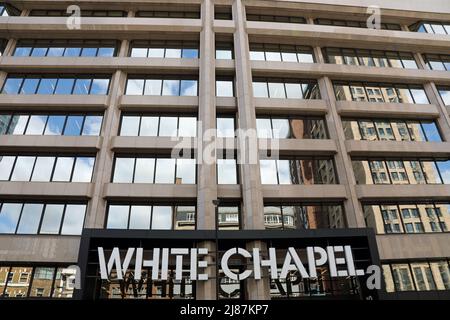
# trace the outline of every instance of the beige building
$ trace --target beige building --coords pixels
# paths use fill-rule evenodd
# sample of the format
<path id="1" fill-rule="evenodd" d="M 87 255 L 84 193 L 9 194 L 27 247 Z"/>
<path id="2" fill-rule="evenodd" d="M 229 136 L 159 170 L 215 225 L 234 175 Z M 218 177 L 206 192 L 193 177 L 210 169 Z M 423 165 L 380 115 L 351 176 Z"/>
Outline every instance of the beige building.
<path id="1" fill-rule="evenodd" d="M 0 2 L 0 298 L 72 298 L 95 299 L 120 298 L 258 299 L 347 298 L 357 299 L 450 298 L 450 105 L 450 2 L 443 0 L 416 1 L 386 0 L 169 0 L 132 0 L 76 1 L 50 0 L 13 0 Z M 383 271 L 383 288 L 374 293 L 366 289 L 363 277 L 332 278 L 327 267 L 320 268 L 316 279 L 303 279 L 295 272 L 283 281 L 270 279 L 233 281 L 215 267 L 216 256 L 231 247 L 260 248 L 265 256 L 269 247 L 299 246 L 299 255 L 305 255 L 304 246 L 352 244 L 361 267 L 379 263 Z M 169 279 L 152 281 L 147 268 L 138 282 L 130 271 L 123 281 L 100 279 L 96 247 L 145 247 L 144 255 L 152 255 L 151 247 L 208 247 L 209 281 L 193 281 L 188 277 L 189 262 L 183 264 L 183 280 L 174 280 L 175 261 L 169 260 Z M 260 139 L 278 140 L 278 159 L 271 159 L 262 145 L 245 148 L 233 130 L 257 130 Z M 241 272 L 249 261 L 235 256 L 231 270 Z M 82 289 L 73 291 L 76 268 L 70 265 L 79 265 Z M 214 159 L 224 150 L 229 157 L 200 162 L 206 153 Z M 256 164 L 243 161 L 243 154 L 256 156 Z M 205 137 L 215 128 L 213 149 Z M 181 137 L 183 153 L 172 154 L 180 145 Z"/>

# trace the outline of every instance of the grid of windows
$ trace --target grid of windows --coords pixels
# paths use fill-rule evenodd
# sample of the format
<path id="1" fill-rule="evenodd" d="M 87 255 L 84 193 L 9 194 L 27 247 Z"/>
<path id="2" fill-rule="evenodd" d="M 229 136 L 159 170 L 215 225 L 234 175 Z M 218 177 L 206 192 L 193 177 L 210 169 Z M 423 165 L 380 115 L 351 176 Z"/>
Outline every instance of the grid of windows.
<path id="1" fill-rule="evenodd" d="M 272 44 L 262 43 L 250 43 L 250 60 L 271 61 L 297 62 L 304 63 L 314 63 L 313 49 L 310 47 L 304 46 Z"/>
<path id="2" fill-rule="evenodd" d="M 80 235 L 83 229 L 86 208 L 85 204 L 44 203 L 2 202 L 0 210 L 0 233 L 5 234 L 43 234 L 66 235 Z"/>
<path id="3" fill-rule="evenodd" d="M 195 159 L 181 159 L 158 157 L 140 157 L 136 158 L 132 157 L 116 157 L 115 162 L 112 180 L 113 183 L 134 183 L 167 184 L 196 184 L 196 163 Z"/>
<path id="4" fill-rule="evenodd" d="M 61 40 L 19 40 L 14 51 L 13 56 L 19 56 L 26 57 L 30 56 L 35 57 L 112 57 L 117 55 L 118 42 L 114 40 Z"/>
<path id="5" fill-rule="evenodd" d="M 450 221 L 450 203 L 401 203 L 399 204 L 367 204 L 363 206 L 366 225 L 369 227 L 374 228 L 377 233 L 381 234 L 404 233 L 421 233 L 448 232 Z"/>
<path id="6" fill-rule="evenodd" d="M 387 51 L 344 48 L 323 48 L 322 50 L 327 63 L 335 64 L 356 65 L 362 66 L 381 67 L 401 68 L 410 69 L 419 69 L 412 53 L 404 52 Z"/>
<path id="7" fill-rule="evenodd" d="M 57 95 L 107 95 L 109 90 L 110 78 L 106 78 L 105 76 L 96 76 L 78 75 L 74 76 L 68 75 L 16 75 L 13 74 L 8 76 L 2 89 L 2 94 L 28 94 Z"/>
<path id="8" fill-rule="evenodd" d="M 128 12 L 123 11 L 115 10 L 81 10 L 81 17 L 126 17 Z M 43 17 L 50 16 L 59 16 L 63 17 L 66 16 L 70 16 L 73 14 L 71 11 L 67 12 L 67 10 L 51 10 L 53 9 L 46 10 L 34 9 L 30 11 L 30 16 L 39 16 Z"/>
<path id="9" fill-rule="evenodd" d="M 140 40 L 136 40 L 131 42 L 130 56 L 133 57 L 161 58 L 199 58 L 199 43 L 195 41 L 176 41 L 154 40 L 146 41 Z"/>
<path id="10" fill-rule="evenodd" d="M 190 11 L 189 10 L 188 12 L 187 7 L 185 11 L 167 10 L 152 10 L 140 11 L 136 12 L 136 17 L 151 18 L 175 18 L 196 19 L 200 19 L 200 8 L 194 9 Z"/>
<path id="11" fill-rule="evenodd" d="M 252 14 L 248 13 L 246 17 L 247 21 L 258 21 L 269 22 L 290 23 L 295 23 L 304 24 L 306 23 L 306 19 L 302 17 L 294 16 L 277 15 L 261 14 Z"/>
<path id="12" fill-rule="evenodd" d="M 302 184 L 306 185 L 315 184 L 334 184 L 338 183 L 335 173 L 334 163 L 333 159 L 327 158 L 304 157 L 300 158 L 296 158 L 275 160 L 261 159 L 260 162 L 261 184 L 295 184 Z"/>
<path id="13" fill-rule="evenodd" d="M 374 159 L 372 160 L 353 160 L 352 163 L 357 184 L 450 184 L 450 160 L 424 160 L 420 159 L 400 160 L 384 160 Z"/>
<path id="14" fill-rule="evenodd" d="M 5 281 L 0 283 L 0 298 L 73 298 L 73 288 L 72 284 L 77 270 L 66 267 L 30 266 L 10 266 L 0 265 L 0 279 L 5 279 Z"/>
<path id="15" fill-rule="evenodd" d="M 340 26 L 345 27 L 367 28 L 368 28 L 368 24 L 367 21 L 356 21 L 348 20 L 328 19 L 319 18 L 314 20 L 314 23 L 320 25 Z M 401 30 L 401 29 L 400 25 L 396 24 L 388 23 L 380 23 L 380 28 L 383 30 Z"/>
<path id="16" fill-rule="evenodd" d="M 345 82 L 338 81 L 334 83 L 335 96 L 337 100 L 352 101 L 381 102 L 400 103 L 429 104 L 429 100 L 422 85 L 391 84 L 377 83 Z"/>
<path id="17" fill-rule="evenodd" d="M 343 119 L 342 121 L 345 137 L 349 140 L 365 140 L 374 141 L 376 140 L 383 141 L 387 140 L 392 141 L 428 141 L 439 142 L 443 141 L 439 130 L 434 120 L 400 120 L 378 119 L 361 119 L 355 120 Z"/>
<path id="18" fill-rule="evenodd" d="M 341 204 L 322 204 L 301 204 L 265 205 L 264 208 L 264 220 L 266 229 L 306 229 L 339 228 L 345 228 L 344 213 L 343 208 Z"/>
<path id="19" fill-rule="evenodd" d="M 288 79 L 273 79 L 253 78 L 253 91 L 254 97 L 261 98 L 301 99 L 320 99 L 320 92 L 316 81 L 312 81 Z"/>
<path id="20" fill-rule="evenodd" d="M 450 87 L 438 87 L 438 90 L 444 104 L 448 106 L 450 106 Z"/>
<path id="21" fill-rule="evenodd" d="M 382 265 L 384 278 L 387 292 L 420 291 L 450 290 L 450 262 L 447 258 L 441 260 L 437 260 L 410 262 L 406 262 L 400 261 Z"/>
<path id="22" fill-rule="evenodd" d="M 301 117 L 297 116 L 285 117 L 281 116 L 277 117 L 271 116 L 273 117 L 257 117 L 256 121 L 257 133 L 259 138 L 280 139 L 327 139 L 328 135 L 324 119 L 315 117 Z"/>
<path id="23" fill-rule="evenodd" d="M 424 33 L 441 34 L 450 34 L 450 23 L 434 22 L 430 22 L 422 21 L 410 26 L 409 28 L 411 31 Z"/>
<path id="24" fill-rule="evenodd" d="M 130 115 L 126 114 L 122 115 L 119 133 L 120 136 L 150 136 L 157 137 L 155 136 L 168 137 L 195 137 L 197 132 L 197 118 L 192 116 L 181 116 L 169 115 L 165 116 L 161 115 Z"/>
<path id="25" fill-rule="evenodd" d="M 429 69 L 431 70 L 450 71 L 450 55 L 427 54 L 423 54 L 423 57 L 426 64 Z"/>
<path id="26" fill-rule="evenodd" d="M 108 209 L 106 228 L 109 229 L 152 230 L 196 230 L 196 207 L 191 205 L 163 205 L 141 204 L 109 204 Z"/>
<path id="27" fill-rule="evenodd" d="M 166 96 L 198 96 L 198 80 L 194 79 L 188 79 L 158 78 L 147 78 L 130 76 L 127 81 L 125 93 L 127 95 L 143 95 Z"/>
<path id="28" fill-rule="evenodd" d="M 10 113 L 8 114 L 0 114 L 0 134 L 15 135 L 54 135 L 77 136 L 99 136 L 101 129 L 103 117 L 102 115 L 87 114 L 53 114 L 49 115 L 43 114 L 32 114 Z"/>
<path id="29" fill-rule="evenodd" d="M 18 156 L 12 155 L 0 155 L 0 181 L 32 181 L 41 182 L 82 182 L 87 183 L 91 182 L 94 165 L 95 161 L 95 157 L 79 156 L 44 156 L 22 155 Z"/>

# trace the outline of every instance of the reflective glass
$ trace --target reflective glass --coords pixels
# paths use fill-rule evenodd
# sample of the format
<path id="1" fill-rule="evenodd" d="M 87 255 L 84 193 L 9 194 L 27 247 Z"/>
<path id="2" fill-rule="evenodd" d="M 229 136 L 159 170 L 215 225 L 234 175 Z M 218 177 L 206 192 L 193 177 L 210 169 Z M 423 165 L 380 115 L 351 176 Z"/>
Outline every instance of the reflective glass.
<path id="1" fill-rule="evenodd" d="M 16 229 L 22 209 L 23 204 L 19 203 L 3 203 L 0 213 L 0 233 L 12 234 L 15 233 Z"/>
<path id="2" fill-rule="evenodd" d="M 33 78 L 25 78 L 22 86 L 19 93 L 23 94 L 35 94 L 39 83 L 39 79 Z"/>
<path id="3" fill-rule="evenodd" d="M 182 52 L 182 58 L 198 58 L 198 49 L 188 49 L 184 48 Z"/>
<path id="4" fill-rule="evenodd" d="M 217 174 L 218 184 L 237 184 L 237 171 L 236 160 L 234 159 L 217 159 Z"/>
<path id="5" fill-rule="evenodd" d="M 54 274 L 55 272 L 55 268 L 47 267 L 36 267 L 34 270 L 32 286 L 29 293 L 29 297 L 50 297 L 51 292 L 52 290 Z"/>
<path id="6" fill-rule="evenodd" d="M 72 92 L 75 80 L 76 79 L 67 79 L 61 78 L 63 79 L 58 79 L 57 85 L 56 87 L 55 94 L 71 94 Z"/>
<path id="7" fill-rule="evenodd" d="M 181 49 L 171 48 L 166 48 L 165 57 L 166 58 L 181 58 Z"/>
<path id="8" fill-rule="evenodd" d="M 129 229 L 141 229 L 148 230 L 150 229 L 151 215 L 151 206 L 142 206 L 132 205 L 131 208 L 130 216 Z"/>
<path id="9" fill-rule="evenodd" d="M 115 163 L 115 168 L 114 172 L 113 181 L 115 183 L 132 183 L 133 179 L 134 166 L 135 160 L 134 158 L 116 158 Z"/>
<path id="10" fill-rule="evenodd" d="M 53 175 L 52 181 L 57 182 L 66 182 L 70 181 L 74 161 L 74 157 L 58 157 L 57 160 Z"/>
<path id="11" fill-rule="evenodd" d="M 296 177 L 292 176 L 291 167 L 291 161 L 289 160 L 277 160 L 278 175 L 279 179 L 279 184 L 293 184 L 297 181 Z"/>
<path id="12" fill-rule="evenodd" d="M 450 184 L 450 160 L 446 160 L 448 161 L 437 161 L 436 163 L 440 173 L 442 179 L 444 184 Z"/>
<path id="13" fill-rule="evenodd" d="M 47 56 L 52 57 L 62 57 L 64 52 L 64 48 L 50 47 L 47 53 Z"/>
<path id="14" fill-rule="evenodd" d="M 49 94 L 49 95 L 54 93 L 56 86 L 57 79 L 53 78 L 42 78 L 39 84 L 38 91 L 37 89 L 37 94 Z"/>
<path id="15" fill-rule="evenodd" d="M 266 138 L 270 139 L 274 136 L 272 136 L 272 132 L 271 119 L 269 118 L 263 119 L 265 118 L 259 118 L 257 119 L 256 120 L 257 130 L 258 138 Z"/>
<path id="16" fill-rule="evenodd" d="M 411 93 L 414 99 L 414 103 L 419 104 L 428 104 L 429 102 L 424 90 L 422 89 L 410 89 Z"/>
<path id="17" fill-rule="evenodd" d="M 66 205 L 66 208 L 62 227 L 61 232 L 62 235 L 80 235 L 82 232 L 84 221 L 86 206 L 84 205 Z"/>
<path id="18" fill-rule="evenodd" d="M 265 55 L 264 51 L 252 51 L 254 50 L 250 51 L 250 60 L 259 61 L 265 61 Z"/>
<path id="19" fill-rule="evenodd" d="M 286 83 L 285 85 L 287 97 L 289 99 L 303 99 L 303 95 L 301 85 L 297 83 Z"/>
<path id="20" fill-rule="evenodd" d="M 128 79 L 127 84 L 126 95 L 141 95 L 143 94 L 144 84 L 144 80 L 142 79 Z"/>
<path id="21" fill-rule="evenodd" d="M 82 116 L 68 116 L 67 119 L 64 131 L 64 135 L 69 136 L 78 136 L 80 135 L 83 124 L 84 117 Z"/>
<path id="22" fill-rule="evenodd" d="M 85 95 L 89 94 L 89 92 L 92 80 L 90 79 L 77 79 L 75 83 L 75 85 L 73 93 L 75 95 Z"/>
<path id="23" fill-rule="evenodd" d="M 253 82 L 253 91 L 254 97 L 261 98 L 268 98 L 268 92 L 267 83 L 263 82 Z M 449 105 L 450 103 L 450 93 L 449 95 Z"/>
<path id="24" fill-rule="evenodd" d="M 121 136 L 138 136 L 139 130 L 140 117 L 138 116 L 123 116 L 122 119 L 120 133 Z"/>
<path id="25" fill-rule="evenodd" d="M 62 215 L 63 217 L 64 205 L 54 204 L 47 204 L 45 207 L 44 214 L 40 231 L 41 234 L 58 234 L 60 230 Z"/>
<path id="26" fill-rule="evenodd" d="M 287 119 L 272 119 L 273 133 L 273 137 L 276 139 L 286 139 L 290 138 L 290 129 L 289 120 Z"/>
<path id="27" fill-rule="evenodd" d="M 46 182 L 50 181 L 55 161 L 55 157 L 37 157 L 35 165 L 33 170 L 33 174 L 31 180 L 32 181 Z"/>
<path id="28" fill-rule="evenodd" d="M 22 78 L 7 78 L 3 88 L 3 90 L 2 92 L 6 94 L 18 94 L 19 92 L 19 90 L 23 80 Z"/>
<path id="29" fill-rule="evenodd" d="M 84 57 L 95 57 L 97 53 L 97 48 L 92 48 L 84 47 L 83 49 L 82 47 L 81 56 Z"/>
<path id="30" fill-rule="evenodd" d="M 5 181 L 9 180 L 12 168 L 13 168 L 16 157 L 14 156 L 1 156 L 0 159 L 0 180 Z"/>
<path id="31" fill-rule="evenodd" d="M 261 183 L 264 184 L 278 184 L 277 173 L 277 169 L 275 160 L 260 160 L 260 165 Z"/>
<path id="32" fill-rule="evenodd" d="M 194 117 L 179 117 L 179 123 L 178 136 L 183 137 L 194 137 L 196 136 L 197 126 L 197 119 Z"/>
<path id="33" fill-rule="evenodd" d="M 81 50 L 81 48 L 79 47 L 67 47 L 64 53 L 65 58 L 66 57 L 76 57 L 80 56 Z"/>
<path id="34" fill-rule="evenodd" d="M 286 98 L 286 95 L 284 85 L 283 83 L 273 83 L 269 82 L 268 84 L 269 92 L 269 97 L 272 98 Z"/>
<path id="35" fill-rule="evenodd" d="M 47 116 L 41 115 L 43 116 L 38 115 L 34 115 L 30 117 L 28 124 L 27 129 L 25 134 L 30 135 L 42 135 L 46 124 L 47 118 Z"/>
<path id="36" fill-rule="evenodd" d="M 110 229 L 127 229 L 128 225 L 128 219 L 129 211 L 130 209 L 128 205 L 111 205 L 109 206 L 108 217 L 107 228 Z"/>
<path id="37" fill-rule="evenodd" d="M 216 49 L 216 59 L 224 59 L 229 60 L 233 59 L 232 55 L 232 51 L 230 50 L 226 50 Z"/>
<path id="38" fill-rule="evenodd" d="M 216 80 L 216 96 L 221 97 L 232 97 L 234 96 L 233 89 L 233 81 L 226 81 Z"/>
<path id="39" fill-rule="evenodd" d="M 29 181 L 31 176 L 32 171 L 35 160 L 36 157 L 30 156 L 18 156 L 16 160 L 16 162 L 11 179 L 11 181 Z"/>
<path id="40" fill-rule="evenodd" d="M 163 80 L 153 79 L 147 79 L 145 82 L 145 88 L 144 95 L 161 95 L 162 81 Z"/>
<path id="41" fill-rule="evenodd" d="M 176 184 L 195 184 L 196 178 L 196 160 L 194 159 L 177 159 L 176 166 Z"/>
<path id="42" fill-rule="evenodd" d="M 180 94 L 180 80 L 164 80 L 163 83 L 163 88 L 162 95 L 165 96 L 179 96 Z"/>
<path id="43" fill-rule="evenodd" d="M 183 96 L 197 96 L 198 94 L 198 90 L 197 85 L 198 87 L 198 81 L 196 80 L 181 80 L 181 90 L 180 95 Z"/>
<path id="44" fill-rule="evenodd" d="M 177 135 L 178 118 L 176 117 L 161 117 L 160 120 L 159 136 L 176 137 Z"/>
<path id="45" fill-rule="evenodd" d="M 83 128 L 82 135 L 95 136 L 99 136 L 100 134 L 102 122 L 102 116 L 86 116 Z"/>
<path id="46" fill-rule="evenodd" d="M 8 129 L 8 134 L 21 135 L 24 133 L 27 124 L 29 119 L 29 116 L 25 115 L 14 115 L 11 121 L 11 123 Z"/>
<path id="47" fill-rule="evenodd" d="M 140 136 L 157 136 L 158 134 L 158 126 L 159 118 L 157 117 L 144 116 L 141 118 L 140 131 Z"/>
<path id="48" fill-rule="evenodd" d="M 164 48 L 149 48 L 148 53 L 148 57 L 151 58 L 163 58 L 164 56 Z"/>
<path id="49" fill-rule="evenodd" d="M 160 183 L 173 184 L 175 180 L 175 167 L 176 159 L 165 159 L 159 158 L 161 159 L 157 159 L 156 168 L 155 179 L 155 183 Z"/>
<path id="50" fill-rule="evenodd" d="M 134 183 L 153 183 L 154 175 L 155 163 L 155 159 L 151 158 L 138 158 L 136 159 L 136 163 L 135 174 Z"/>
<path id="51" fill-rule="evenodd" d="M 217 137 L 229 137 L 233 138 L 235 137 L 235 133 L 234 118 L 217 118 Z"/>
<path id="52" fill-rule="evenodd" d="M 130 57 L 147 57 L 148 53 L 148 48 L 132 48 Z"/>
<path id="53" fill-rule="evenodd" d="M 87 183 L 91 182 L 92 178 L 92 175 L 95 159 L 94 157 L 77 157 L 73 173 L 72 182 L 83 182 Z"/>
<path id="54" fill-rule="evenodd" d="M 109 79 L 93 79 L 91 88 L 90 93 L 90 94 L 95 95 L 104 95 L 108 94 L 109 84 Z"/>
<path id="55" fill-rule="evenodd" d="M 56 116 L 49 116 L 44 134 L 47 135 L 61 135 L 63 131 L 64 124 L 66 119 L 66 116 L 58 116 L 54 115 Z"/>
<path id="56" fill-rule="evenodd" d="M 152 229 L 155 230 L 168 230 L 172 229 L 172 207 L 168 206 L 153 206 L 152 219 Z"/>
<path id="57" fill-rule="evenodd" d="M 43 208 L 43 204 L 26 203 L 24 204 L 19 224 L 17 232 L 19 234 L 37 234 L 38 229 L 42 213 Z"/>

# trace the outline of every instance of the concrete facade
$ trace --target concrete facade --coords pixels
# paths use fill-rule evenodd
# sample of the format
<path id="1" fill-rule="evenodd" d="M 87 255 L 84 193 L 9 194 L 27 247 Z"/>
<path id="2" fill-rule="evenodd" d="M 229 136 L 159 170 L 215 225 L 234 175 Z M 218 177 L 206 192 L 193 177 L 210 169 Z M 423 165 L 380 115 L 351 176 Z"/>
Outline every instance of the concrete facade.
<path id="1" fill-rule="evenodd" d="M 0 59 L 0 85 L 9 73 L 104 73 L 112 76 L 108 96 L 82 96 L 0 95 L 0 111 L 43 111 L 47 112 L 92 111 L 104 113 L 100 137 L 30 136 L 0 135 L 0 151 L 5 153 L 32 152 L 49 152 L 96 153 L 96 161 L 92 183 L 14 182 L 0 182 L 0 196 L 2 200 L 38 200 L 47 199 L 88 201 L 84 228 L 105 228 L 107 201 L 136 201 L 148 199 L 168 201 L 191 201 L 197 205 L 197 229 L 210 230 L 215 228 L 214 206 L 211 202 L 216 199 L 230 200 L 241 203 L 241 221 L 243 230 L 264 229 L 264 202 L 299 202 L 342 202 L 348 228 L 366 228 L 362 202 L 450 201 L 450 185 L 356 185 L 352 164 L 352 156 L 415 157 L 450 157 L 450 126 L 449 107 L 445 106 L 436 88 L 450 85 L 450 71 L 427 70 L 423 63 L 422 53 L 450 53 L 450 35 L 444 35 L 402 31 L 328 26 L 313 24 L 316 17 L 361 20 L 367 19 L 365 6 L 377 3 L 382 7 L 382 21 L 401 24 L 403 30 L 420 20 L 450 21 L 450 5 L 448 1 L 387 1 L 281 0 L 273 1 L 251 0 L 179 0 L 162 1 L 182 11 L 185 5 L 198 5 L 201 13 L 201 19 L 135 18 L 136 11 L 154 8 L 161 0 L 116 0 L 78 1 L 82 9 L 123 10 L 129 16 L 122 18 L 82 17 L 81 30 L 67 30 L 65 17 L 30 17 L 29 12 L 34 9 L 64 9 L 73 1 L 53 0 L 18 0 L 9 2 L 21 10 L 21 16 L 0 17 L 0 38 L 8 40 L 4 54 Z M 217 114 L 235 115 L 237 127 L 243 129 L 256 128 L 256 115 L 308 115 L 324 117 L 330 138 L 321 140 L 280 139 L 280 154 L 287 156 L 315 155 L 334 157 L 339 185 L 262 185 L 259 165 L 249 164 L 239 165 L 239 185 L 216 185 L 216 165 L 203 164 L 197 165 L 197 183 L 193 185 L 122 184 L 110 183 L 115 153 L 136 155 L 166 153 L 176 144 L 167 137 L 118 137 L 121 112 L 160 112 L 162 111 L 195 113 L 204 126 L 197 133 L 200 137 L 206 130 L 215 128 Z M 340 117 L 434 119 L 438 124 L 444 142 L 358 141 L 345 139 Z M 0 235 L 0 263 L 43 262 L 76 263 L 80 238 L 75 236 L 46 236 Z M 117 39 L 120 43 L 118 56 L 113 58 L 19 57 L 11 56 L 18 39 Z M 334 80 L 350 80 L 423 85 L 431 104 L 380 103 L 336 101 L 333 85 Z M 376 235 L 381 261 L 450 258 L 449 233 L 427 234 Z M 398 69 L 326 64 L 320 50 L 324 47 L 358 48 L 414 52 L 420 69 Z M 196 97 L 125 96 L 127 74 L 140 75 L 161 74 L 198 76 L 199 93 Z M 252 79 L 254 77 L 316 79 L 322 96 L 317 100 L 273 99 L 253 97 Z M 199 59 L 128 58 L 131 40 L 153 38 L 192 39 L 199 40 Z M 249 47 L 250 42 L 262 42 L 305 45 L 313 48 L 316 62 L 312 64 L 250 60 Z M 245 12 L 250 9 L 267 15 L 297 15 L 308 19 L 306 24 L 247 21 Z M 215 97 L 215 80 L 218 75 L 234 76 L 235 97 Z M 228 37 L 234 45 L 234 60 L 215 60 L 215 39 Z M 248 282 L 246 290 L 248 299 L 270 299 L 268 282 Z M 197 299 L 214 299 L 216 290 L 214 281 L 197 286 Z M 219 5 L 228 7 L 233 16 L 232 20 L 214 20 L 214 8 Z M 225 139 L 214 137 L 218 148 L 232 148 L 239 155 L 242 150 L 237 140 L 226 143 Z M 183 142 L 194 150 L 204 149 L 190 138 Z M 213 242 L 204 242 L 212 251 L 216 249 Z M 251 245 L 264 248 L 264 243 L 256 242 Z"/>

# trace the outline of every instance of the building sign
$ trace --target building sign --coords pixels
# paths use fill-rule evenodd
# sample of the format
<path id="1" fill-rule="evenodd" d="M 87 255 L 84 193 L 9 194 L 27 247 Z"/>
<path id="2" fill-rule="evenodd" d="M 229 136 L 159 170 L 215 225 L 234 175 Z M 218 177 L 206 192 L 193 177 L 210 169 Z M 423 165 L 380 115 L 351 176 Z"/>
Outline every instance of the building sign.
<path id="1" fill-rule="evenodd" d="M 366 275 L 366 271 L 362 269 L 356 269 L 351 245 L 337 245 L 323 247 L 319 246 L 306 246 L 306 257 L 301 258 L 294 247 L 282 248 L 283 254 L 277 256 L 277 249 L 273 247 L 268 248 L 268 258 L 263 258 L 259 248 L 253 248 L 251 252 L 245 249 L 238 247 L 231 248 L 224 252 L 221 258 L 219 267 L 227 277 L 233 280 L 240 281 L 250 277 L 260 280 L 265 267 L 273 280 L 282 280 L 287 278 L 292 271 L 298 272 L 303 279 L 317 278 L 317 267 L 328 266 L 331 278 Z M 182 280 L 183 270 L 188 266 L 191 280 L 205 281 L 209 279 L 205 269 L 209 266 L 205 258 L 209 250 L 205 248 L 152 248 L 152 257 L 144 258 L 144 248 L 128 248 L 122 261 L 119 247 L 113 248 L 107 260 L 103 247 L 98 247 L 98 254 L 101 279 L 106 280 L 113 280 L 111 276 L 113 269 L 116 280 L 122 280 L 129 270 L 131 262 L 134 261 L 134 274 L 135 280 L 140 280 L 143 268 L 151 268 L 151 280 L 167 280 L 169 276 L 169 259 L 175 260 L 175 280 Z M 251 258 L 252 264 L 238 274 L 229 268 L 229 261 L 232 256 L 239 256 L 243 258 Z M 281 272 L 278 271 L 281 266 Z"/>

